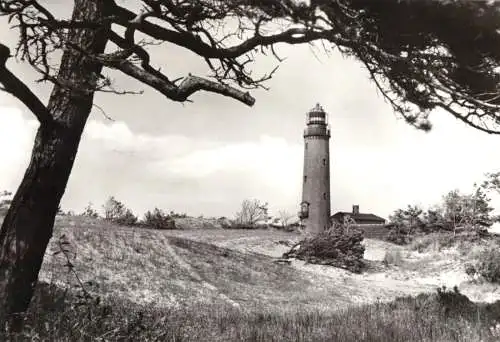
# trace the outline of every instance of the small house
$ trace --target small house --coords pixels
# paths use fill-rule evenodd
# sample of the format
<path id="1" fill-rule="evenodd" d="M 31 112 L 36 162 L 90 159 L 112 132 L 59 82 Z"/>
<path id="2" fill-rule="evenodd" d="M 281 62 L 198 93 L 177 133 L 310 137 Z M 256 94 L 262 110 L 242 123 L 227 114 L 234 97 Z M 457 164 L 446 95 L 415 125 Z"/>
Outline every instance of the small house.
<path id="1" fill-rule="evenodd" d="M 332 222 L 343 223 L 346 217 L 350 217 L 354 221 L 356 225 L 385 225 L 386 221 L 384 218 L 378 216 L 371 213 L 360 213 L 359 209 L 359 205 L 353 205 L 352 212 L 344 212 L 340 211 L 331 216 Z"/>

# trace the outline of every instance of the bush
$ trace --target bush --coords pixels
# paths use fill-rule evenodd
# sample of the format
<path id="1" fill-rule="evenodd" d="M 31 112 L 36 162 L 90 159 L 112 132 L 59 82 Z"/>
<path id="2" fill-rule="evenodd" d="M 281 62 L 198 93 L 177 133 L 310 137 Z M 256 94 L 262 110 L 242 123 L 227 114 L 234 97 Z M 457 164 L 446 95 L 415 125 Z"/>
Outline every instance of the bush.
<path id="1" fill-rule="evenodd" d="M 112 196 L 106 201 L 103 207 L 105 215 L 105 219 L 118 224 L 123 225 L 127 225 L 131 226 L 136 224 L 138 220 L 136 216 L 132 212 L 130 209 L 126 208 L 124 204 L 116 199 Z"/>
<path id="2" fill-rule="evenodd" d="M 219 217 L 217 220 L 217 224 L 219 224 L 221 228 L 226 229 L 231 228 L 232 222 L 227 218 L 223 216 L 224 217 Z"/>
<path id="3" fill-rule="evenodd" d="M 396 229 L 391 229 L 386 238 L 387 241 L 394 243 L 398 245 L 405 245 L 411 242 L 412 240 L 412 236 L 407 233 L 404 229 L 394 228 Z"/>
<path id="4" fill-rule="evenodd" d="M 258 200 L 254 199 L 255 200 L 243 200 L 240 211 L 236 213 L 235 217 L 235 221 L 242 227 L 238 229 L 252 229 L 253 226 L 260 224 L 267 221 L 270 217 L 268 215 L 268 203 L 263 203 Z M 242 228 L 244 227 L 250 227 L 248 228 Z M 233 228 L 238 228 L 237 226 Z"/>
<path id="5" fill-rule="evenodd" d="M 161 209 L 155 208 L 153 212 L 149 211 L 145 212 L 143 224 L 150 227 L 154 229 L 176 229 L 175 220 L 169 215 L 164 213 Z"/>
<path id="6" fill-rule="evenodd" d="M 284 254 L 282 258 L 295 258 L 304 260 L 310 263 L 328 265 L 345 269 L 355 273 L 360 273 L 364 267 L 364 263 L 363 259 L 365 248 L 361 243 L 363 240 L 363 232 L 354 228 L 345 229 L 337 227 L 322 232 L 315 236 L 301 241 L 289 251 Z"/>
<path id="7" fill-rule="evenodd" d="M 479 254 L 477 263 L 472 267 L 475 269 L 476 273 L 486 280 L 493 283 L 500 283 L 500 252 L 497 247 L 490 247 Z M 472 269 L 469 264 L 467 272 L 472 273 Z"/>
<path id="8" fill-rule="evenodd" d="M 415 238 L 411 243 L 410 250 L 415 250 L 420 253 L 431 250 L 434 251 L 440 251 L 444 248 L 448 248 L 453 246 L 456 242 L 460 241 L 466 238 L 460 235 L 455 236 L 453 233 L 449 232 L 450 233 L 434 233 L 427 235 L 422 235 Z"/>
<path id="9" fill-rule="evenodd" d="M 476 270 L 475 266 L 469 263 L 465 264 L 465 272 L 468 276 L 472 278 L 477 274 L 477 270 Z"/>
<path id="10" fill-rule="evenodd" d="M 479 230 L 475 231 L 465 231 L 462 233 L 455 234 L 452 232 L 447 232 L 433 233 L 426 235 L 420 235 L 415 237 L 409 247 L 410 250 L 415 250 L 420 253 L 426 251 L 439 252 L 445 249 L 455 247 L 462 255 L 466 255 L 470 250 L 471 245 L 479 243 L 481 241 L 489 239 L 492 237 L 489 233 L 484 234 Z"/>
<path id="11" fill-rule="evenodd" d="M 229 229 L 266 229 L 268 225 L 258 224 L 242 223 L 236 222 L 232 222 L 228 228 Z"/>
<path id="12" fill-rule="evenodd" d="M 126 209 L 124 213 L 120 216 L 114 219 L 113 222 L 114 222 L 121 225 L 132 226 L 137 224 L 138 220 L 138 218 L 134 215 L 130 209 Z"/>
<path id="13" fill-rule="evenodd" d="M 177 213 L 173 211 L 169 211 L 171 212 L 167 215 L 173 219 L 178 219 L 187 218 L 187 214 L 185 213 Z"/>
<path id="14" fill-rule="evenodd" d="M 412 242 L 409 248 L 409 249 L 413 251 L 417 251 L 421 253 L 432 248 L 430 247 L 435 245 L 435 236 L 433 235 L 427 235 L 414 239 Z"/>
<path id="15" fill-rule="evenodd" d="M 84 210 L 80 215 L 81 216 L 89 217 L 94 218 L 98 218 L 99 216 L 99 215 L 95 209 L 94 209 L 92 204 L 90 201 L 87 206 L 86 206 Z M 68 214 L 69 216 L 69 213 Z"/>

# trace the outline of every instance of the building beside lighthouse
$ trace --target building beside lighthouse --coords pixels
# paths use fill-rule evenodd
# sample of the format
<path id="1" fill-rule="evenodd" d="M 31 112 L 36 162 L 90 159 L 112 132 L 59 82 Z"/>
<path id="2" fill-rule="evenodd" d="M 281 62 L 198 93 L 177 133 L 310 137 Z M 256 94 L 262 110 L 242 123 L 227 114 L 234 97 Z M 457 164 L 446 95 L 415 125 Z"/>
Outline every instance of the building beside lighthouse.
<path id="1" fill-rule="evenodd" d="M 302 185 L 302 201 L 300 207 L 299 217 L 301 221 L 301 224 L 307 234 L 314 235 L 329 228 L 331 224 L 330 211 L 330 163 L 329 152 L 330 130 L 326 113 L 320 105 L 316 104 L 317 105 L 306 114 L 306 127 L 304 131 L 304 164 Z"/>

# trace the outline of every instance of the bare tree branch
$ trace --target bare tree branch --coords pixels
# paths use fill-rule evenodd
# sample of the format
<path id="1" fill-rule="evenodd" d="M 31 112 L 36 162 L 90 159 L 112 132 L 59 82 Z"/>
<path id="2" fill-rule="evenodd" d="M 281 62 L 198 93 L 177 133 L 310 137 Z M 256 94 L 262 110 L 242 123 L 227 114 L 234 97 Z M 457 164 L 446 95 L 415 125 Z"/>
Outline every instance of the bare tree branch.
<path id="1" fill-rule="evenodd" d="M 53 118 L 47 108 L 29 88 L 9 70 L 7 69 L 6 64 L 7 60 L 11 55 L 8 47 L 0 43 L 0 82 L 3 86 L 2 90 L 12 95 L 18 99 L 31 110 L 41 124 L 45 124 L 53 122 Z"/>
<path id="2" fill-rule="evenodd" d="M 255 99 L 247 92 L 242 91 L 230 86 L 196 76 L 190 75 L 184 78 L 178 87 L 175 84 L 148 72 L 136 66 L 132 63 L 127 61 L 115 61 L 103 59 L 99 59 L 105 66 L 119 70 L 128 75 L 150 86 L 174 101 L 182 102 L 187 100 L 192 94 L 198 91 L 203 90 L 216 93 L 236 99 L 250 106 L 255 103 Z"/>
<path id="3" fill-rule="evenodd" d="M 104 117 L 106 119 L 113 122 L 116 121 L 113 118 L 106 114 L 106 113 L 102 107 L 94 103 L 93 106 L 94 107 L 98 109 Z"/>

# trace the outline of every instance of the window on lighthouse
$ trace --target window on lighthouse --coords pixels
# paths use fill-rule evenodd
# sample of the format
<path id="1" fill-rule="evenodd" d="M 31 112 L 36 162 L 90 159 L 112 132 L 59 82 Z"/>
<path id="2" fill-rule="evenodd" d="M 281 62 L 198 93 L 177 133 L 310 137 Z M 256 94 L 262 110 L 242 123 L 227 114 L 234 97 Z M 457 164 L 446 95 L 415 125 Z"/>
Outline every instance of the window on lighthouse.
<path id="1" fill-rule="evenodd" d="M 327 194 L 325 193 L 323 193 L 323 198 L 326 199 L 327 199 Z"/>
<path id="2" fill-rule="evenodd" d="M 306 183 L 307 179 L 307 175 L 305 175 L 304 178 L 304 183 Z"/>
<path id="3" fill-rule="evenodd" d="M 323 165 L 326 166 L 326 158 L 323 158 Z"/>

